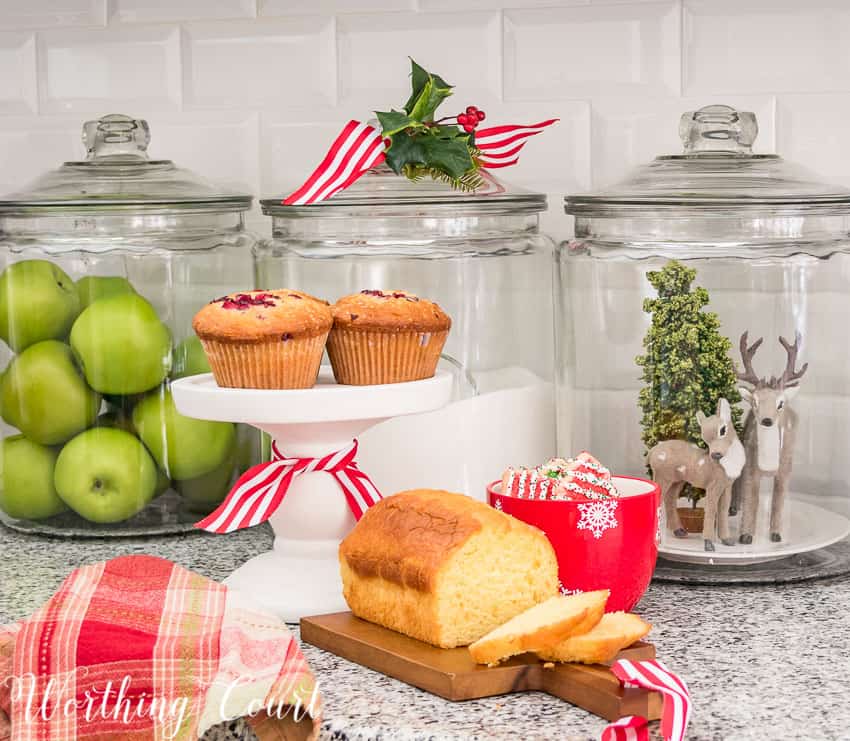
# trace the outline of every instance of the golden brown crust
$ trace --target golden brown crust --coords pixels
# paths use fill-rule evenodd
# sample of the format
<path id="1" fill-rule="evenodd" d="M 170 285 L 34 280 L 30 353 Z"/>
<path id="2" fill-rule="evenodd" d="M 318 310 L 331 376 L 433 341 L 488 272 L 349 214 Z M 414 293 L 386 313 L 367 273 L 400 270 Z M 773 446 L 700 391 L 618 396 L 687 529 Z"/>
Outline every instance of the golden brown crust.
<path id="1" fill-rule="evenodd" d="M 286 341 L 319 336 L 328 333 L 333 321 L 331 311 L 327 302 L 299 291 L 287 289 L 265 291 L 257 290 L 230 294 L 214 300 L 202 308 L 194 317 L 193 328 L 200 339 L 245 344 L 265 342 L 275 339 Z"/>
<path id="2" fill-rule="evenodd" d="M 332 306 L 332 313 L 335 327 L 343 327 L 349 330 L 360 330 L 391 332 L 429 332 L 448 331 L 451 326 L 451 319 L 437 304 L 408 292 L 399 290 L 365 290 L 358 293 L 343 297 Z"/>
<path id="3" fill-rule="evenodd" d="M 488 510 L 500 514 L 486 505 L 463 495 L 445 491 L 424 489 L 402 492 L 385 498 L 369 509 L 340 546 L 340 553 L 354 573 L 364 578 L 377 577 L 423 592 L 433 591 L 438 570 L 469 537 L 480 530 Z"/>

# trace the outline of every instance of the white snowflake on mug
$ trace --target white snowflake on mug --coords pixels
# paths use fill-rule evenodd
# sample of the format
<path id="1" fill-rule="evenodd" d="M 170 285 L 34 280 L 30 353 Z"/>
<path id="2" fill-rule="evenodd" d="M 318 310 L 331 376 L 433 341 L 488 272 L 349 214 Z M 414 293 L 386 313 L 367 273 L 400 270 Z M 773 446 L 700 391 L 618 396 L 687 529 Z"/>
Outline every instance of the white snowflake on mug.
<path id="1" fill-rule="evenodd" d="M 584 590 L 580 589 L 567 589 L 559 580 L 559 591 L 562 596 L 570 596 L 580 594 L 582 594 Z"/>
<path id="2" fill-rule="evenodd" d="M 496 499 L 494 506 L 496 510 L 502 511 L 503 509 L 502 504 L 500 499 Z"/>
<path id="3" fill-rule="evenodd" d="M 606 530 L 618 527 L 615 514 L 619 502 L 615 499 L 594 501 L 586 504 L 578 504 L 578 509 L 582 515 L 576 529 L 591 531 L 595 538 L 599 539 Z"/>

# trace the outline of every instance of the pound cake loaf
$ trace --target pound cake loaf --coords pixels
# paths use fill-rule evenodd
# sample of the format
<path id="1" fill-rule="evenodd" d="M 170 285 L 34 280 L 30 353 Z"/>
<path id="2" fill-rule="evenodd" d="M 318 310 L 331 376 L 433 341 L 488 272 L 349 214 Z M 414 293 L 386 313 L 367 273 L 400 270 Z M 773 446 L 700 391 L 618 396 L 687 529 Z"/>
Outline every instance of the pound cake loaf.
<path id="1" fill-rule="evenodd" d="M 332 306 L 333 326 L 328 341 L 327 350 L 336 380 L 339 384 L 358 385 L 397 383 L 434 377 L 440 355 L 451 327 L 451 320 L 437 304 L 404 291 L 363 290 L 359 293 L 341 298 Z"/>
<path id="2" fill-rule="evenodd" d="M 339 554 L 344 596 L 354 615 L 445 649 L 470 644 L 520 613 L 558 594 L 558 563 L 553 549 L 543 532 L 465 495 L 445 491 L 421 489 L 402 492 L 386 498 L 371 507 L 341 544 Z"/>
<path id="3" fill-rule="evenodd" d="M 267 389 L 287 389 L 310 388 L 316 381 L 326 340 L 332 324 L 331 310 L 328 303 L 295 289 L 245 291 L 217 298 L 202 308 L 194 317 L 193 328 L 201 342 L 217 384 L 224 387 Z"/>

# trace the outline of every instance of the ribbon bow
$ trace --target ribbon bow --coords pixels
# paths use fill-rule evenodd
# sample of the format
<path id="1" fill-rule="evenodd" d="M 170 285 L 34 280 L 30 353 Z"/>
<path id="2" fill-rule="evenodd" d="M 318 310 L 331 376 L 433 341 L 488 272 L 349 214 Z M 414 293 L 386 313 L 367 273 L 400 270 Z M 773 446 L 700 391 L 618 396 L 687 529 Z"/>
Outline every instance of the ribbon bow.
<path id="1" fill-rule="evenodd" d="M 660 692 L 663 697 L 661 728 L 662 735 L 665 741 L 683 741 L 691 712 L 691 703 L 689 691 L 685 682 L 658 660 L 649 660 L 635 661 L 623 659 L 612 664 L 611 669 L 624 687 L 641 687 Z M 627 716 L 606 726 L 601 735 L 601 741 L 648 741 L 649 737 L 647 720 L 640 716 Z"/>
<path id="2" fill-rule="evenodd" d="M 283 201 L 283 205 L 305 205 L 325 200 L 341 190 L 346 189 L 369 170 L 383 162 L 388 141 L 378 128 L 351 119 L 334 141 L 324 159 L 305 182 Z M 500 168 L 515 165 L 518 161 L 518 154 L 528 140 L 559 120 L 550 119 L 531 125 L 502 125 L 478 130 L 475 137 L 476 148 L 480 151 L 479 161 L 481 168 Z"/>
<path id="3" fill-rule="evenodd" d="M 275 442 L 272 443 L 272 461 L 249 468 L 238 480 L 226 498 L 216 510 L 195 525 L 199 529 L 221 534 L 256 525 L 268 520 L 281 503 L 294 479 L 302 474 L 323 471 L 334 477 L 339 485 L 356 520 L 360 519 L 364 512 L 383 497 L 366 474 L 359 470 L 355 461 L 358 448 L 358 440 L 354 440 L 347 447 L 320 458 L 290 458 L 280 452 Z"/>

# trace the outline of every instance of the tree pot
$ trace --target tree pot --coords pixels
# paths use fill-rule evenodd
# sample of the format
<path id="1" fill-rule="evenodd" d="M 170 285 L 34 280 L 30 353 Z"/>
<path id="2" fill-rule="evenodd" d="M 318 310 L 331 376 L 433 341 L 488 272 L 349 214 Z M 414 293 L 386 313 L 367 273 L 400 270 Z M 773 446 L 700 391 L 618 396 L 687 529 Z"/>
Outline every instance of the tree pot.
<path id="1" fill-rule="evenodd" d="M 677 511 L 683 526 L 688 533 L 701 533 L 703 530 L 704 516 L 704 509 L 700 507 L 678 507 Z"/>

